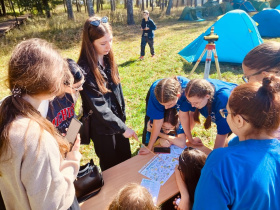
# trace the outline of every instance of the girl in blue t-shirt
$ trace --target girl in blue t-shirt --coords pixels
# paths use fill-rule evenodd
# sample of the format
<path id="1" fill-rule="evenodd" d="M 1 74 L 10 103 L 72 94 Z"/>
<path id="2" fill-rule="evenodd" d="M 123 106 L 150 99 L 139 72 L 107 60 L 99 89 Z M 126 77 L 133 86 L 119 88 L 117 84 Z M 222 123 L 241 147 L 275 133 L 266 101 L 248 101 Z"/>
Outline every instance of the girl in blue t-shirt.
<path id="1" fill-rule="evenodd" d="M 170 108 L 165 111 L 164 116 L 164 122 L 163 122 L 161 130 L 158 136 L 157 142 L 163 147 L 169 147 L 173 144 L 179 147 L 184 148 L 186 145 L 186 137 L 184 133 L 184 131 L 179 121 L 178 113 L 176 108 Z M 147 127 L 146 142 L 144 143 L 148 144 L 149 142 L 153 124 L 152 121 L 149 121 Z"/>
<path id="2" fill-rule="evenodd" d="M 214 122 L 217 126 L 217 133 L 215 141 L 214 149 L 224 146 L 227 136 L 231 131 L 226 121 L 219 112 L 219 110 L 225 108 L 227 104 L 231 91 L 237 86 L 237 84 L 231 83 L 226 82 L 214 79 L 192 79 L 188 84 L 185 90 L 185 94 L 188 102 L 185 108 L 188 111 L 194 111 L 194 121 L 200 123 L 199 114 L 202 114 L 206 119 L 204 125 L 205 129 L 211 128 L 211 122 Z M 186 135 L 188 139 L 192 139 L 191 134 L 188 124 L 186 127 L 183 126 Z"/>
<path id="3" fill-rule="evenodd" d="M 273 76 L 263 78 L 262 86 L 260 83 L 244 84 L 237 87 L 233 90 L 229 99 L 226 109 L 220 110 L 221 114 L 225 117 L 231 129 L 239 138 L 240 142 L 233 146 L 213 150 L 207 158 L 205 166 L 203 167 L 199 181 L 195 191 L 195 196 L 193 210 L 207 209 L 211 210 L 240 209 L 252 209 L 256 210 L 271 209 L 279 209 L 280 203 L 280 180 L 279 176 L 280 162 L 280 141 L 274 137 L 274 132 L 278 129 L 280 120 L 280 100 L 279 96 L 280 90 L 280 81 Z"/>
<path id="4" fill-rule="evenodd" d="M 177 76 L 173 78 L 168 78 L 155 81 L 150 88 L 146 99 L 147 103 L 147 107 L 145 119 L 145 127 L 147 124 L 148 120 L 153 120 L 153 126 L 151 132 L 150 140 L 147 147 L 151 150 L 156 140 L 159 135 L 164 119 L 164 115 L 165 109 L 176 107 L 179 111 L 179 118 L 183 128 L 187 127 L 186 123 L 193 128 L 194 124 L 192 118 L 189 117 L 189 113 L 186 109 L 187 107 L 186 103 L 187 103 L 185 95 L 184 90 L 186 86 L 189 81 L 190 80 L 186 78 L 181 76 Z M 200 139 L 192 138 L 188 140 L 193 144 L 196 145 L 202 145 Z M 147 154 L 150 152 L 146 148 L 142 147 L 139 152 L 139 154 Z M 143 142 L 144 144 L 146 135 L 145 134 L 146 130 L 144 127 Z"/>

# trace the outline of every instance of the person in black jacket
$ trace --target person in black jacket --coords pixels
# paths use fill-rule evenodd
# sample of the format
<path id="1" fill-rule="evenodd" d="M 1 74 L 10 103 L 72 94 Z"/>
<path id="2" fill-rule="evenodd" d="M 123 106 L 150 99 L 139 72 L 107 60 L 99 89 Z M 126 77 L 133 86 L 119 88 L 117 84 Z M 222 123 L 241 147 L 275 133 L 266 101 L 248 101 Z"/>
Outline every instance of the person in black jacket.
<path id="1" fill-rule="evenodd" d="M 149 18 L 149 12 L 146 10 L 144 10 L 143 15 L 143 17 L 141 25 L 141 30 L 143 31 L 141 41 L 141 52 L 140 57 L 139 59 L 143 60 L 145 55 L 145 48 L 147 43 L 148 43 L 152 57 L 154 57 L 155 54 L 154 49 L 154 30 L 156 30 L 156 26 L 152 19 Z"/>
<path id="2" fill-rule="evenodd" d="M 85 80 L 81 94 L 84 114 L 88 114 L 91 110 L 94 114 L 90 115 L 91 122 L 90 136 L 94 143 L 95 151 L 100 160 L 100 166 L 103 171 L 128 159 L 131 157 L 130 143 L 128 138 L 133 137 L 138 140 L 136 133 L 131 129 L 127 127 L 125 123 L 126 119 L 125 108 L 125 104 L 117 67 L 111 47 L 112 47 L 112 30 L 107 17 L 100 18 L 98 17 L 90 17 L 84 25 L 81 52 L 77 63 L 86 71 Z"/>

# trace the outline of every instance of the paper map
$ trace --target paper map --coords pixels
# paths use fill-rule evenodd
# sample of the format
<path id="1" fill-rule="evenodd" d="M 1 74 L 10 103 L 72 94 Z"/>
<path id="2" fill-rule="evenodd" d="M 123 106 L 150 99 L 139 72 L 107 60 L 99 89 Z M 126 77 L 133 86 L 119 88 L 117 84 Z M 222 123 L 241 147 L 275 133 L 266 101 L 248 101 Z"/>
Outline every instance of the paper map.
<path id="1" fill-rule="evenodd" d="M 156 205 L 157 204 L 158 194 L 159 196 L 160 186 L 161 186 L 160 183 L 152 180 L 146 179 L 142 179 L 141 185 L 147 189 L 152 196 L 154 204 Z"/>
<path id="2" fill-rule="evenodd" d="M 171 153 L 169 154 L 160 154 L 156 156 L 155 156 L 145 165 L 138 172 L 154 181 L 156 181 L 160 183 L 160 185 L 164 185 L 165 183 L 170 177 L 174 172 L 175 167 L 178 163 L 178 158 L 181 153 L 184 149 L 180 148 L 176 146 L 172 145 L 171 148 Z"/>

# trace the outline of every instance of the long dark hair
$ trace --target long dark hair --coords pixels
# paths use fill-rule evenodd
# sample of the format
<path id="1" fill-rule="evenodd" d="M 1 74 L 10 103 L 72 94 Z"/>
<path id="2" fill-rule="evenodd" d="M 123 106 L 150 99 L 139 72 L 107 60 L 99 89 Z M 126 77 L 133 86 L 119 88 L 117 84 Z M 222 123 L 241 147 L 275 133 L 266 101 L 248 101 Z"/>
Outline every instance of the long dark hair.
<path id="1" fill-rule="evenodd" d="M 179 167 L 181 172 L 181 176 L 185 183 L 187 187 L 188 193 L 189 191 L 190 201 L 190 205 L 192 206 L 194 202 L 194 196 L 195 190 L 201 174 L 201 171 L 205 163 L 207 157 L 206 154 L 199 150 L 189 147 L 187 147 L 182 153 L 179 157 Z"/>
<path id="2" fill-rule="evenodd" d="M 276 130 L 278 129 L 280 122 L 280 100 L 279 96 L 280 88 L 280 81 L 276 77 L 273 76 L 269 77 L 264 77 L 262 84 L 256 83 L 251 84 L 247 83 L 236 87 L 231 94 L 228 102 L 229 110 L 234 116 L 238 114 L 243 116 L 252 126 L 252 129 L 246 133 L 251 133 L 253 132 L 257 134 L 264 131 L 268 134 L 272 134 Z"/>
<path id="3" fill-rule="evenodd" d="M 166 109 L 164 113 L 164 123 L 166 122 L 171 124 L 171 125 L 176 127 L 177 128 L 178 127 L 179 119 L 178 112 L 176 108 L 169 108 L 171 109 Z M 176 135 L 177 135 L 176 128 L 174 133 Z"/>
<path id="4" fill-rule="evenodd" d="M 270 72 L 271 71 L 280 71 L 280 43 L 278 42 L 266 42 L 257 46 L 250 51 L 245 57 L 243 61 L 243 64 L 251 70 L 253 70 L 260 73 L 264 71 Z"/>
<path id="5" fill-rule="evenodd" d="M 210 95 L 210 97 L 208 100 L 207 107 L 208 111 L 208 115 L 204 123 L 205 130 L 211 127 L 211 119 L 212 105 L 214 94 L 214 88 L 211 84 L 211 83 L 204 79 L 192 79 L 187 85 L 185 92 L 186 97 L 192 97 L 197 96 L 195 97 L 202 98 L 206 96 L 206 95 Z M 198 123 L 200 123 L 199 114 L 200 116 L 199 110 L 196 108 L 194 115 L 194 121 Z"/>
<path id="6" fill-rule="evenodd" d="M 53 125 L 48 120 L 41 116 L 40 112 L 33 107 L 30 103 L 23 99 L 23 95 L 27 94 L 31 96 L 42 94 L 58 95 L 64 92 L 64 84 L 68 78 L 71 78 L 70 72 L 68 68 L 67 64 L 57 51 L 53 49 L 52 45 L 43 40 L 37 38 L 24 41 L 17 45 L 13 52 L 9 62 L 8 73 L 8 82 L 9 88 L 12 93 L 12 95 L 4 99 L 0 108 L 0 156 L 2 157 L 7 151 L 10 144 L 9 134 L 13 121 L 19 116 L 25 117 L 39 124 L 41 132 L 45 130 L 55 137 L 59 146 L 60 152 L 63 156 L 69 149 L 69 144 L 65 141 L 62 138 L 57 132 Z M 41 137 L 39 141 L 40 144 Z"/>
<path id="7" fill-rule="evenodd" d="M 105 23 L 101 22 L 101 18 L 94 16 L 96 17 L 91 17 L 87 19 L 84 25 L 82 39 L 82 45 L 79 58 L 77 62 L 80 66 L 82 62 L 86 62 L 86 63 L 89 67 L 90 71 L 94 74 L 99 90 L 103 93 L 111 92 L 106 88 L 105 84 L 105 80 L 101 74 L 98 68 L 98 55 L 95 49 L 94 50 L 93 42 L 98 39 L 102 38 L 105 34 L 112 34 L 112 29 L 109 23 Z M 117 66 L 114 57 L 113 51 L 112 48 L 106 57 L 108 59 L 110 66 L 112 79 L 115 84 L 119 84 L 120 82 Z M 95 20 L 100 20 L 100 25 L 97 27 L 90 24 L 93 21 L 97 21 Z"/>

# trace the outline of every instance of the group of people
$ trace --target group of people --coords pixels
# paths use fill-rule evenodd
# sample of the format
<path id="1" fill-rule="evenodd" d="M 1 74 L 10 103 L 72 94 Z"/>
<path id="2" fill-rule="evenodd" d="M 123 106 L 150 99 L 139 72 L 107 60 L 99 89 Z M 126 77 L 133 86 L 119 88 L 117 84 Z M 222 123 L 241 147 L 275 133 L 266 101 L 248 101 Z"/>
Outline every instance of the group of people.
<path id="1" fill-rule="evenodd" d="M 73 183 L 79 170 L 81 155 L 79 151 L 80 143 L 79 134 L 71 150 L 69 144 L 63 137 L 71 120 L 75 115 L 74 107 L 79 92 L 81 96 L 84 116 L 89 114 L 91 128 L 89 134 L 94 143 L 96 153 L 100 160 L 100 166 L 103 171 L 130 158 L 131 154 L 129 138 L 138 138 L 134 130 L 126 125 L 125 103 L 116 62 L 112 48 L 113 33 L 107 17 L 91 17 L 84 23 L 81 51 L 77 63 L 70 59 L 63 59 L 50 43 L 40 39 L 32 39 L 23 41 L 15 47 L 9 62 L 8 73 L 8 83 L 11 95 L 3 99 L 0 109 L 0 189 L 6 209 L 79 209 Z M 213 150 L 208 157 L 201 151 L 189 147 L 179 156 L 179 165 L 175 171 L 177 183 L 181 194 L 180 202 L 176 202 L 175 207 L 181 209 L 279 209 L 280 181 L 277 175 L 280 164 L 280 143 L 277 137 L 280 120 L 280 81 L 277 77 L 280 71 L 280 43 L 268 42 L 258 46 L 248 53 L 242 65 L 244 72 L 243 80 L 247 83 L 240 85 L 213 79 L 189 79 L 179 76 L 157 80 L 151 85 L 146 98 L 147 108 L 143 138 L 143 143 L 148 146 L 140 148 L 139 155 L 145 155 L 157 144 L 167 147 L 173 144 L 184 148 L 187 140 L 195 147 L 203 145 L 201 139 L 192 136 L 191 131 L 195 124 L 200 122 L 198 115 L 202 114 L 206 119 L 203 126 L 208 129 L 214 122 L 217 126 L 217 133 Z M 147 192 L 136 184 L 131 184 L 121 191 L 110 205 L 109 209 L 121 209 L 121 206 L 130 205 L 129 209 L 156 209 L 151 203 L 151 196 L 147 196 Z M 228 138 L 231 133 L 236 135 L 233 139 Z M 136 194 L 128 190 L 137 189 Z M 125 204 L 121 204 L 121 197 Z"/>

